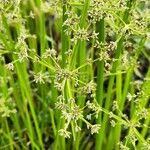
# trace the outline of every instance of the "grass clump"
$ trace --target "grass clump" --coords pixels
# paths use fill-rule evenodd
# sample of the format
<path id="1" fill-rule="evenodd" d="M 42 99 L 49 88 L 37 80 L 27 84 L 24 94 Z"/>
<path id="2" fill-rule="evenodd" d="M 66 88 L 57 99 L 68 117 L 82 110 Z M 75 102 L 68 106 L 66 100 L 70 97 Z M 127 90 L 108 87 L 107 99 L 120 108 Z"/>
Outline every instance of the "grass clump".
<path id="1" fill-rule="evenodd" d="M 77 150 L 115 150 L 135 150 L 146 150 L 150 149 L 150 138 L 149 134 L 150 122 L 150 100 L 150 51 L 150 27 L 149 9 L 150 3 L 146 0 L 116 0 L 112 1 L 98 0 L 71 0 L 67 1 L 63 0 L 0 0 L 0 149 L 18 150 L 22 149 L 43 150 L 68 150 L 72 149 Z"/>

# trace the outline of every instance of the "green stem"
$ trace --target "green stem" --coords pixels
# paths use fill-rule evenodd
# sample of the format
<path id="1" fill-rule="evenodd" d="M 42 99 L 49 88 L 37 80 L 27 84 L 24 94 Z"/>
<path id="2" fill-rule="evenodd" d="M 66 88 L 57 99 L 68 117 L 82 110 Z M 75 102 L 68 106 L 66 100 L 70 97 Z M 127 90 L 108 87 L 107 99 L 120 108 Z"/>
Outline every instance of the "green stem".
<path id="1" fill-rule="evenodd" d="M 103 90 L 104 86 L 103 88 L 104 84 L 103 86 L 104 80 L 104 61 L 102 60 L 100 61 L 98 61 L 97 66 L 97 82 L 96 97 L 97 101 L 100 106 L 102 106 L 103 97 L 104 89 Z M 101 19 L 99 23 L 97 24 L 97 28 L 99 35 L 99 41 L 100 43 L 104 43 L 105 41 L 105 28 L 104 19 Z M 99 150 L 101 146 L 100 144 L 101 138 L 101 133 L 98 133 L 96 136 L 96 150 Z M 101 124 L 102 122 L 102 116 L 100 113 L 97 120 L 97 123 Z"/>

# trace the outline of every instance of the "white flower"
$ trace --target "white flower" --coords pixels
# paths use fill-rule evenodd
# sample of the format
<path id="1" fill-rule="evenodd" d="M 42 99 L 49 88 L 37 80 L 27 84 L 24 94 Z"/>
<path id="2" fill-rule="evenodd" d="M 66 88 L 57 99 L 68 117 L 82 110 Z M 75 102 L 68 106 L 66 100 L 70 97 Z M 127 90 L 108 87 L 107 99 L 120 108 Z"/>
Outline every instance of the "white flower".
<path id="1" fill-rule="evenodd" d="M 54 49 L 47 49 L 43 55 L 41 56 L 44 58 L 52 57 L 56 58 L 57 51 Z"/>
<path id="2" fill-rule="evenodd" d="M 27 60 L 28 58 L 27 48 L 26 50 L 23 46 L 23 49 L 18 53 L 19 61 L 22 62 L 23 60 Z"/>
<path id="3" fill-rule="evenodd" d="M 5 68 L 11 71 L 15 70 L 14 69 L 14 67 L 13 63 L 9 63 L 5 65 L 7 67 Z"/>
<path id="4" fill-rule="evenodd" d="M 37 83 L 43 84 L 48 81 L 50 81 L 49 78 L 48 72 L 43 73 L 41 72 L 36 73 L 38 74 L 34 74 L 34 81 Z"/>
<path id="5" fill-rule="evenodd" d="M 71 132 L 70 132 L 65 129 L 61 129 L 58 131 L 60 136 L 64 136 L 66 138 L 70 138 Z"/>
<path id="6" fill-rule="evenodd" d="M 100 124 L 94 124 L 96 125 L 92 125 L 91 128 L 91 134 L 98 133 L 101 126 Z"/>
<path id="7" fill-rule="evenodd" d="M 85 117 L 89 120 L 91 120 L 91 114 L 90 114 Z"/>

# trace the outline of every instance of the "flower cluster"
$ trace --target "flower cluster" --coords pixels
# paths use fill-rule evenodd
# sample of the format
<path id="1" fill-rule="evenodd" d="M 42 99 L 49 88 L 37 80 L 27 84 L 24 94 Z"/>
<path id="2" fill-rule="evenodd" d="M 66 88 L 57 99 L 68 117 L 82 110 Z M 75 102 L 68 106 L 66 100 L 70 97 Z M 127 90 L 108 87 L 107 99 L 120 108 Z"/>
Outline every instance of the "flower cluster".
<path id="1" fill-rule="evenodd" d="M 91 133 L 91 134 L 98 133 L 101 127 L 101 125 L 100 124 L 97 124 L 93 125 L 87 125 L 88 130 L 90 127 Z"/>
<path id="2" fill-rule="evenodd" d="M 129 102 L 136 98 L 136 95 L 134 94 L 128 93 L 127 98 Z"/>
<path id="3" fill-rule="evenodd" d="M 136 143 L 138 140 L 134 133 L 132 132 L 131 132 L 126 140 L 128 140 L 135 148 L 136 144 Z"/>
<path id="4" fill-rule="evenodd" d="M 46 50 L 43 54 L 42 56 L 43 60 L 45 58 L 54 57 L 52 58 L 56 59 L 57 51 L 54 49 L 49 49 L 51 48 L 47 49 Z"/>
<path id="5" fill-rule="evenodd" d="M 7 70 L 13 71 L 14 69 L 14 64 L 13 63 L 9 63 L 5 65 L 6 69 L 9 69 Z"/>
<path id="6" fill-rule="evenodd" d="M 92 114 L 88 114 L 87 117 L 88 120 L 91 120 L 91 116 L 94 115 L 96 119 L 97 117 L 98 119 L 98 115 L 101 111 L 101 108 L 99 106 L 96 102 L 97 101 L 92 102 L 88 101 L 86 102 L 86 106 L 91 112 L 92 110 Z"/>
<path id="7" fill-rule="evenodd" d="M 98 57 L 100 61 L 104 61 L 105 68 L 105 72 L 108 74 L 109 74 L 112 67 L 112 62 L 117 60 L 113 59 L 115 48 L 116 50 L 116 42 L 111 41 L 108 43 L 99 43 L 98 41 L 96 47 L 100 49 L 99 54 L 98 52 Z"/>
<path id="8" fill-rule="evenodd" d="M 56 108 L 60 110 L 62 114 L 62 116 L 65 120 L 66 124 L 65 122 L 64 128 L 59 130 L 59 133 L 60 135 L 66 137 L 64 138 L 69 138 L 71 133 L 68 131 L 67 130 L 71 122 L 74 122 L 75 126 L 75 131 L 79 131 L 80 129 L 80 128 L 77 123 L 77 121 L 83 118 L 82 109 L 81 110 L 77 104 L 76 106 L 75 100 L 71 98 L 71 99 L 68 100 L 68 103 L 64 103 L 63 101 L 60 101 L 56 103 Z"/>
<path id="9" fill-rule="evenodd" d="M 89 38 L 89 35 L 87 29 L 81 28 L 83 29 L 78 28 L 75 32 L 74 30 L 74 36 L 73 41 L 77 41 L 78 39 L 83 40 L 87 40 L 88 42 Z"/>
<path id="10" fill-rule="evenodd" d="M 64 136 L 66 138 L 70 138 L 71 132 L 68 131 L 64 129 L 61 129 L 58 131 L 60 136 Z"/>
<path id="11" fill-rule="evenodd" d="M 3 117 L 10 117 L 10 115 L 16 113 L 15 104 L 13 100 L 11 98 L 7 99 L 0 98 L 0 115 Z"/>
<path id="12" fill-rule="evenodd" d="M 54 84 L 57 90 L 62 91 L 63 88 L 66 80 L 69 79 L 71 79 L 71 81 L 75 81 L 75 86 L 78 85 L 78 73 L 76 71 L 74 72 L 67 69 L 58 68 L 56 71 L 54 82 Z"/>
<path id="13" fill-rule="evenodd" d="M 80 17 L 78 17 L 78 15 L 72 10 L 70 11 L 68 11 L 64 14 L 67 15 L 67 18 L 63 24 L 63 26 L 66 26 L 67 28 L 65 31 L 67 35 L 71 35 L 72 31 L 74 31 L 74 29 L 76 29 L 79 23 Z"/>
<path id="14" fill-rule="evenodd" d="M 96 89 L 96 82 L 95 84 L 93 80 L 91 81 L 84 86 L 80 88 L 81 93 L 84 94 L 92 94 L 90 95 L 94 97 L 95 95 L 94 96 Z"/>
<path id="15" fill-rule="evenodd" d="M 72 72 L 68 71 L 70 70 L 62 69 L 58 69 L 56 75 L 56 79 L 57 81 L 61 81 L 65 79 L 68 79 L 72 77 Z"/>
<path id="16" fill-rule="evenodd" d="M 48 0 L 43 2 L 42 2 L 40 6 L 41 11 L 45 13 L 49 13 L 51 15 L 55 15 L 56 18 L 59 18 L 62 14 L 62 10 L 60 0 L 50 1 L 52 0 Z"/>
<path id="17" fill-rule="evenodd" d="M 33 73 L 34 78 L 34 82 L 37 83 L 43 84 L 47 82 L 48 83 L 50 83 L 51 82 L 50 77 L 48 72 L 41 72 L 41 71 L 37 73 Z"/>
<path id="18" fill-rule="evenodd" d="M 103 6 L 104 8 L 105 2 L 104 1 L 98 0 L 92 0 L 91 7 L 91 8 L 88 12 L 89 21 L 92 23 L 95 23 L 104 17 L 105 13 L 102 9 Z"/>
<path id="19" fill-rule="evenodd" d="M 20 35 L 18 36 L 18 40 L 15 46 L 15 50 L 16 49 L 18 53 L 19 61 L 21 62 L 28 59 L 28 53 L 29 49 L 27 44 L 26 41 L 26 40 L 30 35 L 27 30 L 26 30 L 24 26 L 26 25 L 22 24 L 22 27 L 20 29 Z"/>
<path id="20" fill-rule="evenodd" d="M 143 119 L 147 119 L 149 114 L 148 110 L 145 108 L 140 108 L 142 109 L 138 110 L 137 115 L 139 120 Z"/>
<path id="21" fill-rule="evenodd" d="M 95 125 L 90 124 L 87 120 L 84 119 L 83 113 L 83 109 L 82 109 L 76 104 L 74 99 L 73 98 L 69 99 L 67 103 L 63 102 L 65 101 L 63 97 L 62 99 L 62 96 L 58 98 L 60 101 L 56 103 L 56 108 L 60 110 L 62 114 L 62 116 L 65 120 L 65 123 L 64 128 L 59 130 L 59 133 L 60 135 L 65 137 L 66 138 L 70 138 L 70 136 L 71 132 L 68 131 L 69 125 L 72 123 L 70 122 L 75 122 L 73 123 L 74 125 L 74 130 L 77 132 L 81 130 L 80 126 L 78 124 L 78 120 L 81 120 L 85 122 L 87 126 L 88 130 L 89 128 L 91 132 L 91 134 L 98 133 L 101 126 L 100 124 L 93 124 Z M 89 102 L 88 101 L 87 106 L 90 110 L 91 109 L 97 113 L 99 113 L 99 107 Z"/>
<path id="22" fill-rule="evenodd" d="M 80 106 L 77 106 L 74 99 L 69 99 L 68 102 L 68 104 L 65 104 L 65 103 L 61 101 L 56 103 L 56 108 L 60 109 L 64 118 L 67 120 L 72 120 L 76 121 L 83 117 L 82 112 L 82 110 L 78 107 Z"/>
<path id="23" fill-rule="evenodd" d="M 119 145 L 120 150 L 130 150 L 128 146 L 127 148 L 127 146 L 122 143 L 124 142 L 120 142 Z"/>

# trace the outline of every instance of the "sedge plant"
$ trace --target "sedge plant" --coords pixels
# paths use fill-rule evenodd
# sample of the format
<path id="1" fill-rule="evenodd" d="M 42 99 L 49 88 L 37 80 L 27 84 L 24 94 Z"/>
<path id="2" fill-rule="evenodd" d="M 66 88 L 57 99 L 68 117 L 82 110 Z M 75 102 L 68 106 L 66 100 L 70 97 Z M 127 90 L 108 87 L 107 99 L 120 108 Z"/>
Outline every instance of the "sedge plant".
<path id="1" fill-rule="evenodd" d="M 0 0 L 0 149 L 5 150 L 88 150 L 150 150 L 150 55 L 150 4 L 148 0 L 42 0 Z"/>

